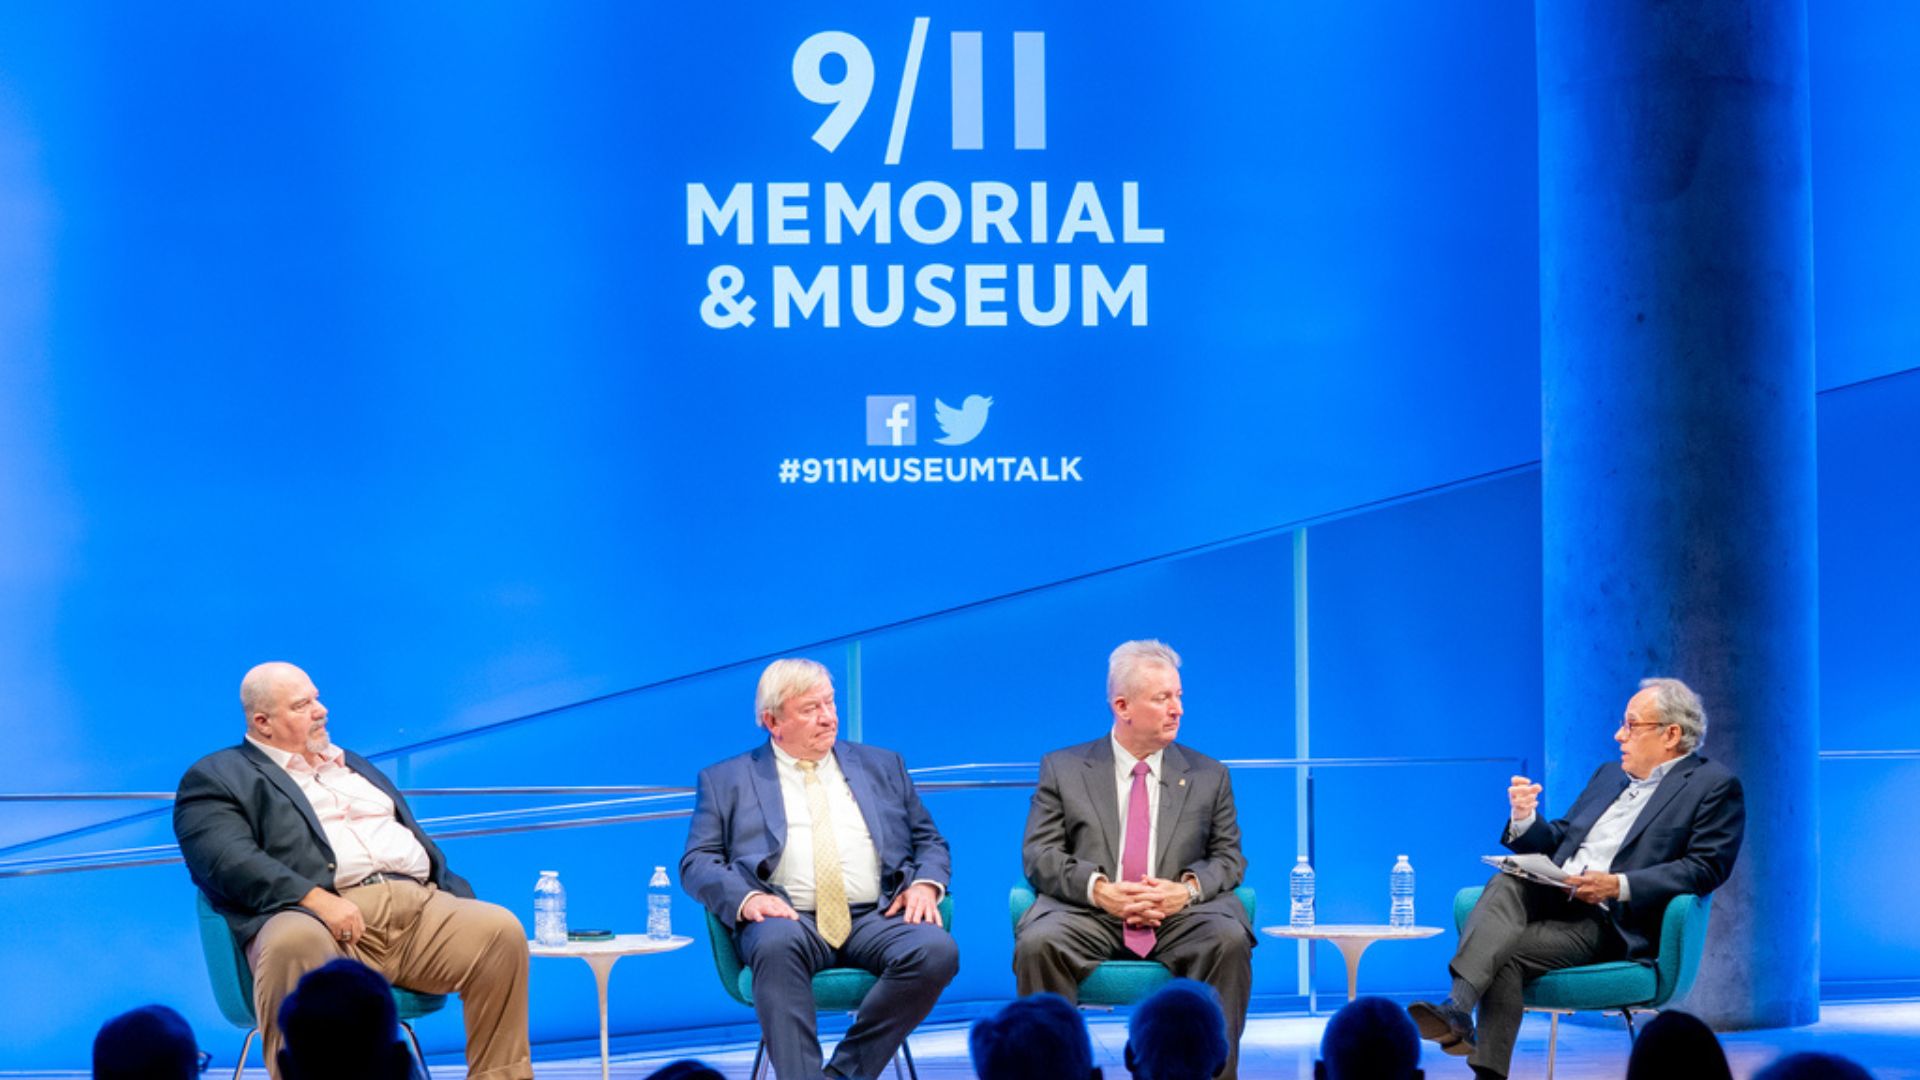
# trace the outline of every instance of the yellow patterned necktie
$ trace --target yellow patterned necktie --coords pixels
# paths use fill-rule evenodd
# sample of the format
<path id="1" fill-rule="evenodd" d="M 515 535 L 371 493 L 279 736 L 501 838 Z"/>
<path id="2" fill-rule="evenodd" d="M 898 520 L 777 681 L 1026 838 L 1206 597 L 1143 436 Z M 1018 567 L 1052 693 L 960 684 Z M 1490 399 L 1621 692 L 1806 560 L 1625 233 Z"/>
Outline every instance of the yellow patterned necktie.
<path id="1" fill-rule="evenodd" d="M 850 936 L 851 922 L 845 883 L 826 790 L 817 773 L 818 762 L 799 761 L 811 820 L 814 867 L 816 925 L 823 939 L 836 949 Z"/>

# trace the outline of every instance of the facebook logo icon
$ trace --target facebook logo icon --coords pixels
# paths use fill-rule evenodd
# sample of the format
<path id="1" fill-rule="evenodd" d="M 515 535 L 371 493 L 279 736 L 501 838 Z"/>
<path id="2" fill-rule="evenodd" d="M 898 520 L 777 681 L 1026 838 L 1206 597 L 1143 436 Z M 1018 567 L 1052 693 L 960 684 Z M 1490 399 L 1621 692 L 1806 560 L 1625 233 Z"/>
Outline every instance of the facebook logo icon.
<path id="1" fill-rule="evenodd" d="M 871 446 L 913 446 L 917 442 L 916 397 L 909 395 L 869 395 L 866 400 L 866 443 Z"/>

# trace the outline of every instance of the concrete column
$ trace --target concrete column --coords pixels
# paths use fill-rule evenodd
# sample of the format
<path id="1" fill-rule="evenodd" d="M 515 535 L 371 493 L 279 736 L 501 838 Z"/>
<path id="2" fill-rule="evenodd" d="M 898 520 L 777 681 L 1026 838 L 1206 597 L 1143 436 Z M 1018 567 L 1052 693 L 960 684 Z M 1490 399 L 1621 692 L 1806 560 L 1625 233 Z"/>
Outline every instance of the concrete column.
<path id="1" fill-rule="evenodd" d="M 1793 1025 L 1817 1020 L 1817 879 L 1815 813 L 1818 722 L 1812 264 L 1805 10 L 1799 0 L 1544 0 L 1537 4 L 1541 225 L 1546 788 L 1549 810 L 1564 810 L 1596 763 L 1618 753 L 1609 738 L 1641 676 L 1677 675 L 1701 692 L 1710 718 L 1704 754 L 1729 765 L 1746 785 L 1746 840 L 1731 881 L 1715 893 L 1705 968 L 1685 1007 L 1723 1028 Z"/>

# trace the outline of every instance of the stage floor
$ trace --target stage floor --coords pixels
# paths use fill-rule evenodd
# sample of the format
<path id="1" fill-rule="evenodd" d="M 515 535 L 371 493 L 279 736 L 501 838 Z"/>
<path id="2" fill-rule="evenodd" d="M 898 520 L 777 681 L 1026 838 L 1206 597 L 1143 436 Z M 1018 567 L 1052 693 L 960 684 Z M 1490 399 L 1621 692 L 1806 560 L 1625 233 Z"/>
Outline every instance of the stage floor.
<path id="1" fill-rule="evenodd" d="M 1819 1023 L 1804 1028 L 1727 1034 L 1722 1037 L 1736 1080 L 1744 1080 L 1786 1051 L 1815 1050 L 1841 1053 L 1863 1063 L 1881 1080 L 1920 1080 L 1920 1002 L 1828 1004 Z M 1251 1017 L 1242 1048 L 1241 1076 L 1250 1080 L 1309 1080 L 1326 1016 L 1272 1015 Z M 1561 1023 L 1556 1076 L 1565 1080 L 1619 1080 L 1624 1075 L 1629 1046 L 1625 1031 Z M 964 1027 L 927 1027 L 913 1037 L 912 1045 L 920 1080 L 971 1080 Z M 613 1075 L 624 1080 L 638 1080 L 675 1057 L 698 1056 L 730 1078 L 747 1078 L 754 1047 L 732 1045 L 700 1048 L 672 1055 L 632 1056 L 614 1059 Z M 1127 1035 L 1123 1019 L 1090 1014 L 1089 1027 L 1097 1061 L 1108 1080 L 1127 1080 L 1122 1054 Z M 1529 1015 L 1520 1035 L 1512 1077 L 1537 1078 L 1546 1076 L 1548 1019 Z M 588 1080 L 599 1077 L 598 1058 L 536 1063 L 537 1080 Z M 1450 1057 L 1423 1043 L 1427 1050 L 1422 1063 L 1429 1080 L 1471 1077 L 1463 1059 Z"/>

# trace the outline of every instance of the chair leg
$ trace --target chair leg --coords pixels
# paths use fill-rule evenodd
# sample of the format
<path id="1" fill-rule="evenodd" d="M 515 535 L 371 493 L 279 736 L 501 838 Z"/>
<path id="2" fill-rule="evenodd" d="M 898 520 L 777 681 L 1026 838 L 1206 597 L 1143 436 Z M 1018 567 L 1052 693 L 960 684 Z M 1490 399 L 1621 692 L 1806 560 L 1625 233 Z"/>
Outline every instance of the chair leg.
<path id="1" fill-rule="evenodd" d="M 258 1032 L 258 1028 L 250 1028 L 245 1036 L 233 1076 L 233 1080 L 242 1080 L 243 1074 L 249 1051 L 255 1036 Z"/>
<path id="2" fill-rule="evenodd" d="M 1634 1027 L 1632 1008 L 1626 1008 L 1622 1010 L 1626 1022 L 1627 1032 L 1629 1037 L 1630 1045 L 1638 1038 Z"/>
<path id="3" fill-rule="evenodd" d="M 750 1080 L 761 1080 L 764 1067 L 767 1063 L 767 1046 L 764 1037 L 757 1045 L 753 1064 L 750 1074 Z"/>
<path id="4" fill-rule="evenodd" d="M 1556 1011 L 1551 1014 L 1548 1064 L 1547 1069 L 1547 1080 L 1553 1080 L 1557 1053 L 1557 1032 L 1561 1014 Z"/>
<path id="5" fill-rule="evenodd" d="M 401 1025 L 407 1034 L 410 1040 L 415 1060 L 420 1067 L 422 1075 L 427 1080 L 431 1080 L 430 1068 L 425 1060 L 423 1051 L 413 1026 L 408 1021 L 401 1021 Z"/>
<path id="6" fill-rule="evenodd" d="M 917 1070 L 907 1041 L 903 1040 L 900 1049 L 900 1054 L 905 1058 L 909 1080 L 918 1080 Z"/>

